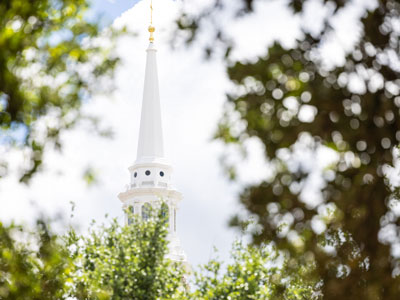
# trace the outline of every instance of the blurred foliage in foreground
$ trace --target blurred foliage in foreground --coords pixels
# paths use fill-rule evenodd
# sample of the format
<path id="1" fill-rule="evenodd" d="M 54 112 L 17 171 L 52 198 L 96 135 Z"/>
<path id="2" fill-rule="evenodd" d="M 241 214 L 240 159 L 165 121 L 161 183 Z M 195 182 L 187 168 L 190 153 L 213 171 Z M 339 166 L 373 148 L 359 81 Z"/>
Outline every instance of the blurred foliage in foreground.
<path id="1" fill-rule="evenodd" d="M 15 0 L 0 1 L 0 144 L 19 147 L 25 150 L 28 163 L 22 166 L 21 182 L 28 182 L 31 177 L 42 165 L 44 152 L 47 145 L 53 145 L 57 149 L 61 149 L 60 133 L 73 126 L 84 117 L 81 113 L 80 108 L 83 101 L 88 100 L 93 91 L 106 91 L 112 88 L 111 76 L 118 60 L 111 52 L 114 38 L 119 32 L 109 28 L 100 32 L 98 21 L 90 22 L 86 16 L 89 0 L 37 0 L 33 1 Z M 7 165 L 5 161 L 0 161 L 0 178 L 7 173 Z M 84 116 L 93 125 L 93 129 L 97 131 L 96 121 L 90 117 Z M 101 34 L 103 41 L 98 38 Z"/>
<path id="2" fill-rule="evenodd" d="M 50 232 L 45 222 L 39 221 L 35 229 L 31 231 L 26 230 L 21 226 L 11 225 L 6 227 L 0 223 L 0 299 L 14 300 L 29 299 L 45 300 L 56 299 L 64 299 L 65 290 L 68 277 L 71 275 L 72 261 L 67 249 L 57 236 Z"/>
<path id="3" fill-rule="evenodd" d="M 167 230 L 164 219 L 161 214 L 144 223 L 141 219 L 132 218 L 132 224 L 121 227 L 115 220 L 108 226 L 92 226 L 89 233 L 81 236 L 71 229 L 67 235 L 59 236 L 48 230 L 45 222 L 39 221 L 36 229 L 29 231 L 20 226 L 5 226 L 0 223 L 0 299 L 14 300 L 58 300 L 63 299 L 124 300 L 183 299 L 209 300 L 226 299 L 238 300 L 245 299 L 294 299 L 320 299 L 320 283 L 313 278 L 313 264 L 299 265 L 282 253 L 278 253 L 272 246 L 248 247 L 239 242 L 234 245 L 230 264 L 225 264 L 214 258 L 200 268 L 199 272 L 191 273 L 186 266 L 168 259 Z"/>
<path id="4" fill-rule="evenodd" d="M 288 0 L 287 4 L 293 15 L 301 19 L 319 13 L 323 16 L 321 30 L 316 33 L 302 27 L 303 35 L 292 48 L 285 49 L 278 41 L 265 50 L 265 55 L 251 60 L 236 61 L 230 56 L 235 47 L 235 38 L 224 30 L 229 27 L 218 21 L 232 15 L 238 20 L 243 16 L 250 17 L 257 9 L 256 0 L 236 0 L 236 7 L 229 1 L 216 0 L 202 11 L 194 14 L 183 13 L 178 24 L 189 44 L 195 42 L 199 35 L 203 43 L 206 36 L 201 34 L 203 28 L 216 30 L 204 46 L 207 55 L 212 55 L 216 49 L 225 56 L 228 75 L 234 87 L 228 94 L 225 113 L 221 120 L 216 138 L 230 145 L 241 144 L 255 138 L 263 144 L 271 175 L 259 184 L 247 186 L 243 191 L 239 200 L 249 214 L 236 216 L 230 224 L 240 227 L 246 225 L 250 216 L 257 224 L 252 234 L 254 244 L 272 241 L 281 249 L 285 250 L 299 263 L 304 263 L 311 258 L 316 264 L 316 275 L 323 280 L 322 291 L 325 299 L 396 300 L 400 295 L 400 221 L 399 204 L 393 179 L 399 178 L 398 171 L 393 174 L 393 168 L 398 160 L 398 146 L 400 138 L 400 26 L 400 2 L 393 0 L 371 1 L 358 21 L 359 28 L 355 31 L 348 30 L 347 35 L 356 38 L 351 51 L 344 49 L 343 63 L 339 65 L 326 64 L 322 49 L 336 38 L 335 22 L 356 8 L 360 9 L 361 2 L 336 0 L 314 1 Z M 230 176 L 235 177 L 234 166 L 230 166 Z M 258 26 L 257 34 L 262 35 L 262 26 Z M 317 167 L 329 159 L 322 170 Z M 232 7 L 238 8 L 233 14 Z"/>

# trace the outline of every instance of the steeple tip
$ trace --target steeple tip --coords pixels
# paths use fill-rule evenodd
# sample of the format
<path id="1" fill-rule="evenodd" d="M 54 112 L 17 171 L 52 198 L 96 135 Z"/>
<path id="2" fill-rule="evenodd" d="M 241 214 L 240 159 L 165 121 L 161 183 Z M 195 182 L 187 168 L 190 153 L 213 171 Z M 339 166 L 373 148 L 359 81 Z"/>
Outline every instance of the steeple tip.
<path id="1" fill-rule="evenodd" d="M 151 25 L 148 27 L 148 30 L 150 34 L 149 40 L 151 44 L 152 43 L 154 42 L 154 38 L 153 34 L 155 31 L 155 27 Z"/>
<path id="2" fill-rule="evenodd" d="M 151 44 L 152 43 L 154 42 L 154 38 L 153 34 L 155 31 L 155 27 L 153 25 L 153 21 L 152 23 L 153 17 L 153 11 L 152 0 L 150 2 L 150 14 L 151 12 L 150 19 L 150 27 L 149 25 L 148 30 L 150 34 L 149 40 Z"/>

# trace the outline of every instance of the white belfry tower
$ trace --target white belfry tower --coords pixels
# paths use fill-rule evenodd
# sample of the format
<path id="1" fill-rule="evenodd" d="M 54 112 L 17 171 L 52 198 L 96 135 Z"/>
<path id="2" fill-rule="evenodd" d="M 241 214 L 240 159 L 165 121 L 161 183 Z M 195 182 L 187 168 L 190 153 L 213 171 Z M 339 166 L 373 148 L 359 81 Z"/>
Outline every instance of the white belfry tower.
<path id="1" fill-rule="evenodd" d="M 170 250 L 168 256 L 171 260 L 186 262 L 186 256 L 180 245 L 180 242 L 176 232 L 176 217 L 179 203 L 183 195 L 171 186 L 172 166 L 164 159 L 162 126 L 156 57 L 156 50 L 153 36 L 154 28 L 151 24 L 149 27 L 150 37 L 150 43 L 147 49 L 147 55 L 143 97 L 139 137 L 137 154 L 137 158 L 133 165 L 129 167 L 130 175 L 130 183 L 126 191 L 119 194 L 118 197 L 122 202 L 125 210 L 129 209 L 134 215 L 141 216 L 144 220 L 149 217 L 150 208 L 161 209 L 168 217 L 168 228 L 169 232 L 168 237 Z M 130 220 L 127 216 L 125 221 L 129 224 Z"/>

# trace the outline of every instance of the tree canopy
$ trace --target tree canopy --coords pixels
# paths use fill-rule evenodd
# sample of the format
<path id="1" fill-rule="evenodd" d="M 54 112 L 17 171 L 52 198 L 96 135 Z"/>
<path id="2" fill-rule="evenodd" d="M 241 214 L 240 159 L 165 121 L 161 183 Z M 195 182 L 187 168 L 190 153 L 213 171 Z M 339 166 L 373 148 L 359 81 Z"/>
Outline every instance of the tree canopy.
<path id="1" fill-rule="evenodd" d="M 316 275 L 323 280 L 322 292 L 325 299 L 397 299 L 400 294 L 400 225 L 399 204 L 391 174 L 398 158 L 398 146 L 400 139 L 400 66 L 400 45 L 399 40 L 400 2 L 392 0 L 375 1 L 359 18 L 360 30 L 350 51 L 345 52 L 344 63 L 328 66 L 321 50 L 336 33 L 333 19 L 354 4 L 354 1 L 328 0 L 322 2 L 328 9 L 321 29 L 317 34 L 302 27 L 303 35 L 292 48 L 285 48 L 277 40 L 265 50 L 265 54 L 256 59 L 235 61 L 230 54 L 235 45 L 234 37 L 228 37 L 218 17 L 231 7 L 224 1 L 215 1 L 199 13 L 189 14 L 184 12 L 178 22 L 180 29 L 186 31 L 187 42 L 194 43 L 204 28 L 215 28 L 211 39 L 204 44 L 205 52 L 209 57 L 218 44 L 224 50 L 228 76 L 234 87 L 227 92 L 226 109 L 217 129 L 216 138 L 228 144 L 240 145 L 253 138 L 261 140 L 272 175 L 261 183 L 247 186 L 240 195 L 240 203 L 247 209 L 247 216 L 240 215 L 233 218 L 230 225 L 240 227 L 247 224 L 250 218 L 258 224 L 252 234 L 254 245 L 271 241 L 301 263 L 311 256 L 316 264 Z M 255 0 L 237 0 L 236 18 L 252 13 L 256 9 Z M 294 14 L 304 19 L 309 1 L 289 0 L 288 4 Z M 330 152 L 333 157 L 318 174 L 314 162 L 329 159 L 322 153 Z M 309 199 L 307 191 L 313 183 L 317 192 L 314 200 Z M 230 175 L 234 178 L 234 166 L 230 166 Z M 315 187 L 316 177 L 320 184 Z"/>
<path id="2" fill-rule="evenodd" d="M 294 260 L 277 251 L 273 246 L 264 244 L 257 247 L 246 245 L 241 241 L 237 241 L 233 245 L 231 252 L 230 262 L 222 261 L 218 258 L 212 259 L 200 268 L 195 274 L 194 287 L 194 291 L 190 299 L 208 300 L 225 299 L 237 300 L 248 299 L 268 299 L 273 300 L 277 299 L 294 300 L 302 299 L 313 300 L 321 299 L 320 286 L 318 280 L 313 276 L 314 266 L 313 261 L 308 261 L 308 264 L 299 264 Z"/>
<path id="3" fill-rule="evenodd" d="M 313 275 L 314 265 L 312 261 L 301 265 L 269 244 L 258 247 L 248 246 L 238 241 L 233 246 L 230 262 L 223 262 L 215 258 L 199 268 L 171 260 L 168 256 L 168 245 L 166 220 L 161 210 L 156 214 L 152 210 L 151 217 L 146 221 L 130 215 L 130 225 L 122 226 L 114 219 L 109 225 L 97 226 L 94 222 L 89 233 L 81 235 L 72 229 L 66 235 L 58 235 L 51 231 L 47 222 L 38 221 L 38 226 L 32 229 L 21 226 L 0 224 L 0 299 L 49 300 L 72 299 L 114 300 L 149 299 L 198 299 L 207 300 L 230 299 L 258 299 L 273 300 L 277 299 L 300 300 L 321 299 L 319 280 Z"/>
<path id="4" fill-rule="evenodd" d="M 101 80 L 111 76 L 119 59 L 110 52 L 113 38 L 118 33 L 110 28 L 100 31 L 99 21 L 90 21 L 86 14 L 89 5 L 87 0 L 38 0 L 32 1 L 16 0 L 0 1 L 0 143 L 25 149 L 29 164 L 22 166 L 21 181 L 28 182 L 30 178 L 42 165 L 44 151 L 47 145 L 61 149 L 60 133 L 73 126 L 84 117 L 91 118 L 82 115 L 80 108 L 83 102 L 88 100 L 95 90 L 109 90 L 111 81 Z M 0 178 L 7 173 L 7 161 L 0 160 Z M 108 43 L 99 43 L 96 39 L 101 34 L 108 39 Z"/>
<path id="5" fill-rule="evenodd" d="M 129 226 L 122 226 L 114 219 L 110 226 L 93 227 L 89 235 L 78 236 L 74 231 L 69 232 L 67 246 L 72 252 L 72 258 L 76 267 L 72 270 L 70 296 L 78 299 L 104 299 L 127 300 L 135 299 L 139 300 L 162 299 L 182 299 L 186 293 L 184 273 L 184 265 L 172 261 L 167 257 L 168 249 L 167 235 L 168 231 L 165 225 L 165 218 L 160 211 L 158 215 L 148 212 L 154 217 L 147 221 L 131 216 Z"/>
<path id="6" fill-rule="evenodd" d="M 69 299 L 89 299 L 98 300 L 113 299 L 117 300 L 146 299 L 182 299 L 187 291 L 184 279 L 184 266 L 167 258 L 167 230 L 164 219 L 159 215 L 148 221 L 134 218 L 129 226 L 120 226 L 115 219 L 108 225 L 97 226 L 94 222 L 90 232 L 82 235 L 71 229 L 65 235 L 60 235 L 49 229 L 49 223 L 42 220 L 38 221 L 38 226 L 29 229 L 25 226 L 17 225 L 0 225 L 0 299 L 52 300 Z"/>

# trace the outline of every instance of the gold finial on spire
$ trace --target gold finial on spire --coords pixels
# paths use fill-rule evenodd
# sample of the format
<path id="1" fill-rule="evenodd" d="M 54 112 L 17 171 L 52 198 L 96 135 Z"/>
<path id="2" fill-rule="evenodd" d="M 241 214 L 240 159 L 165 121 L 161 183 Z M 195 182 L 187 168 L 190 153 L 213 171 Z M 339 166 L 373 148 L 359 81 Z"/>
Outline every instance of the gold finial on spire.
<path id="1" fill-rule="evenodd" d="M 155 30 L 155 27 L 154 27 L 152 22 L 153 18 L 153 11 L 152 0 L 150 0 L 150 13 L 151 11 L 150 20 L 150 26 L 148 28 L 149 33 L 150 31 L 150 36 L 149 41 L 152 43 L 154 41 L 154 37 L 153 34 Z"/>

